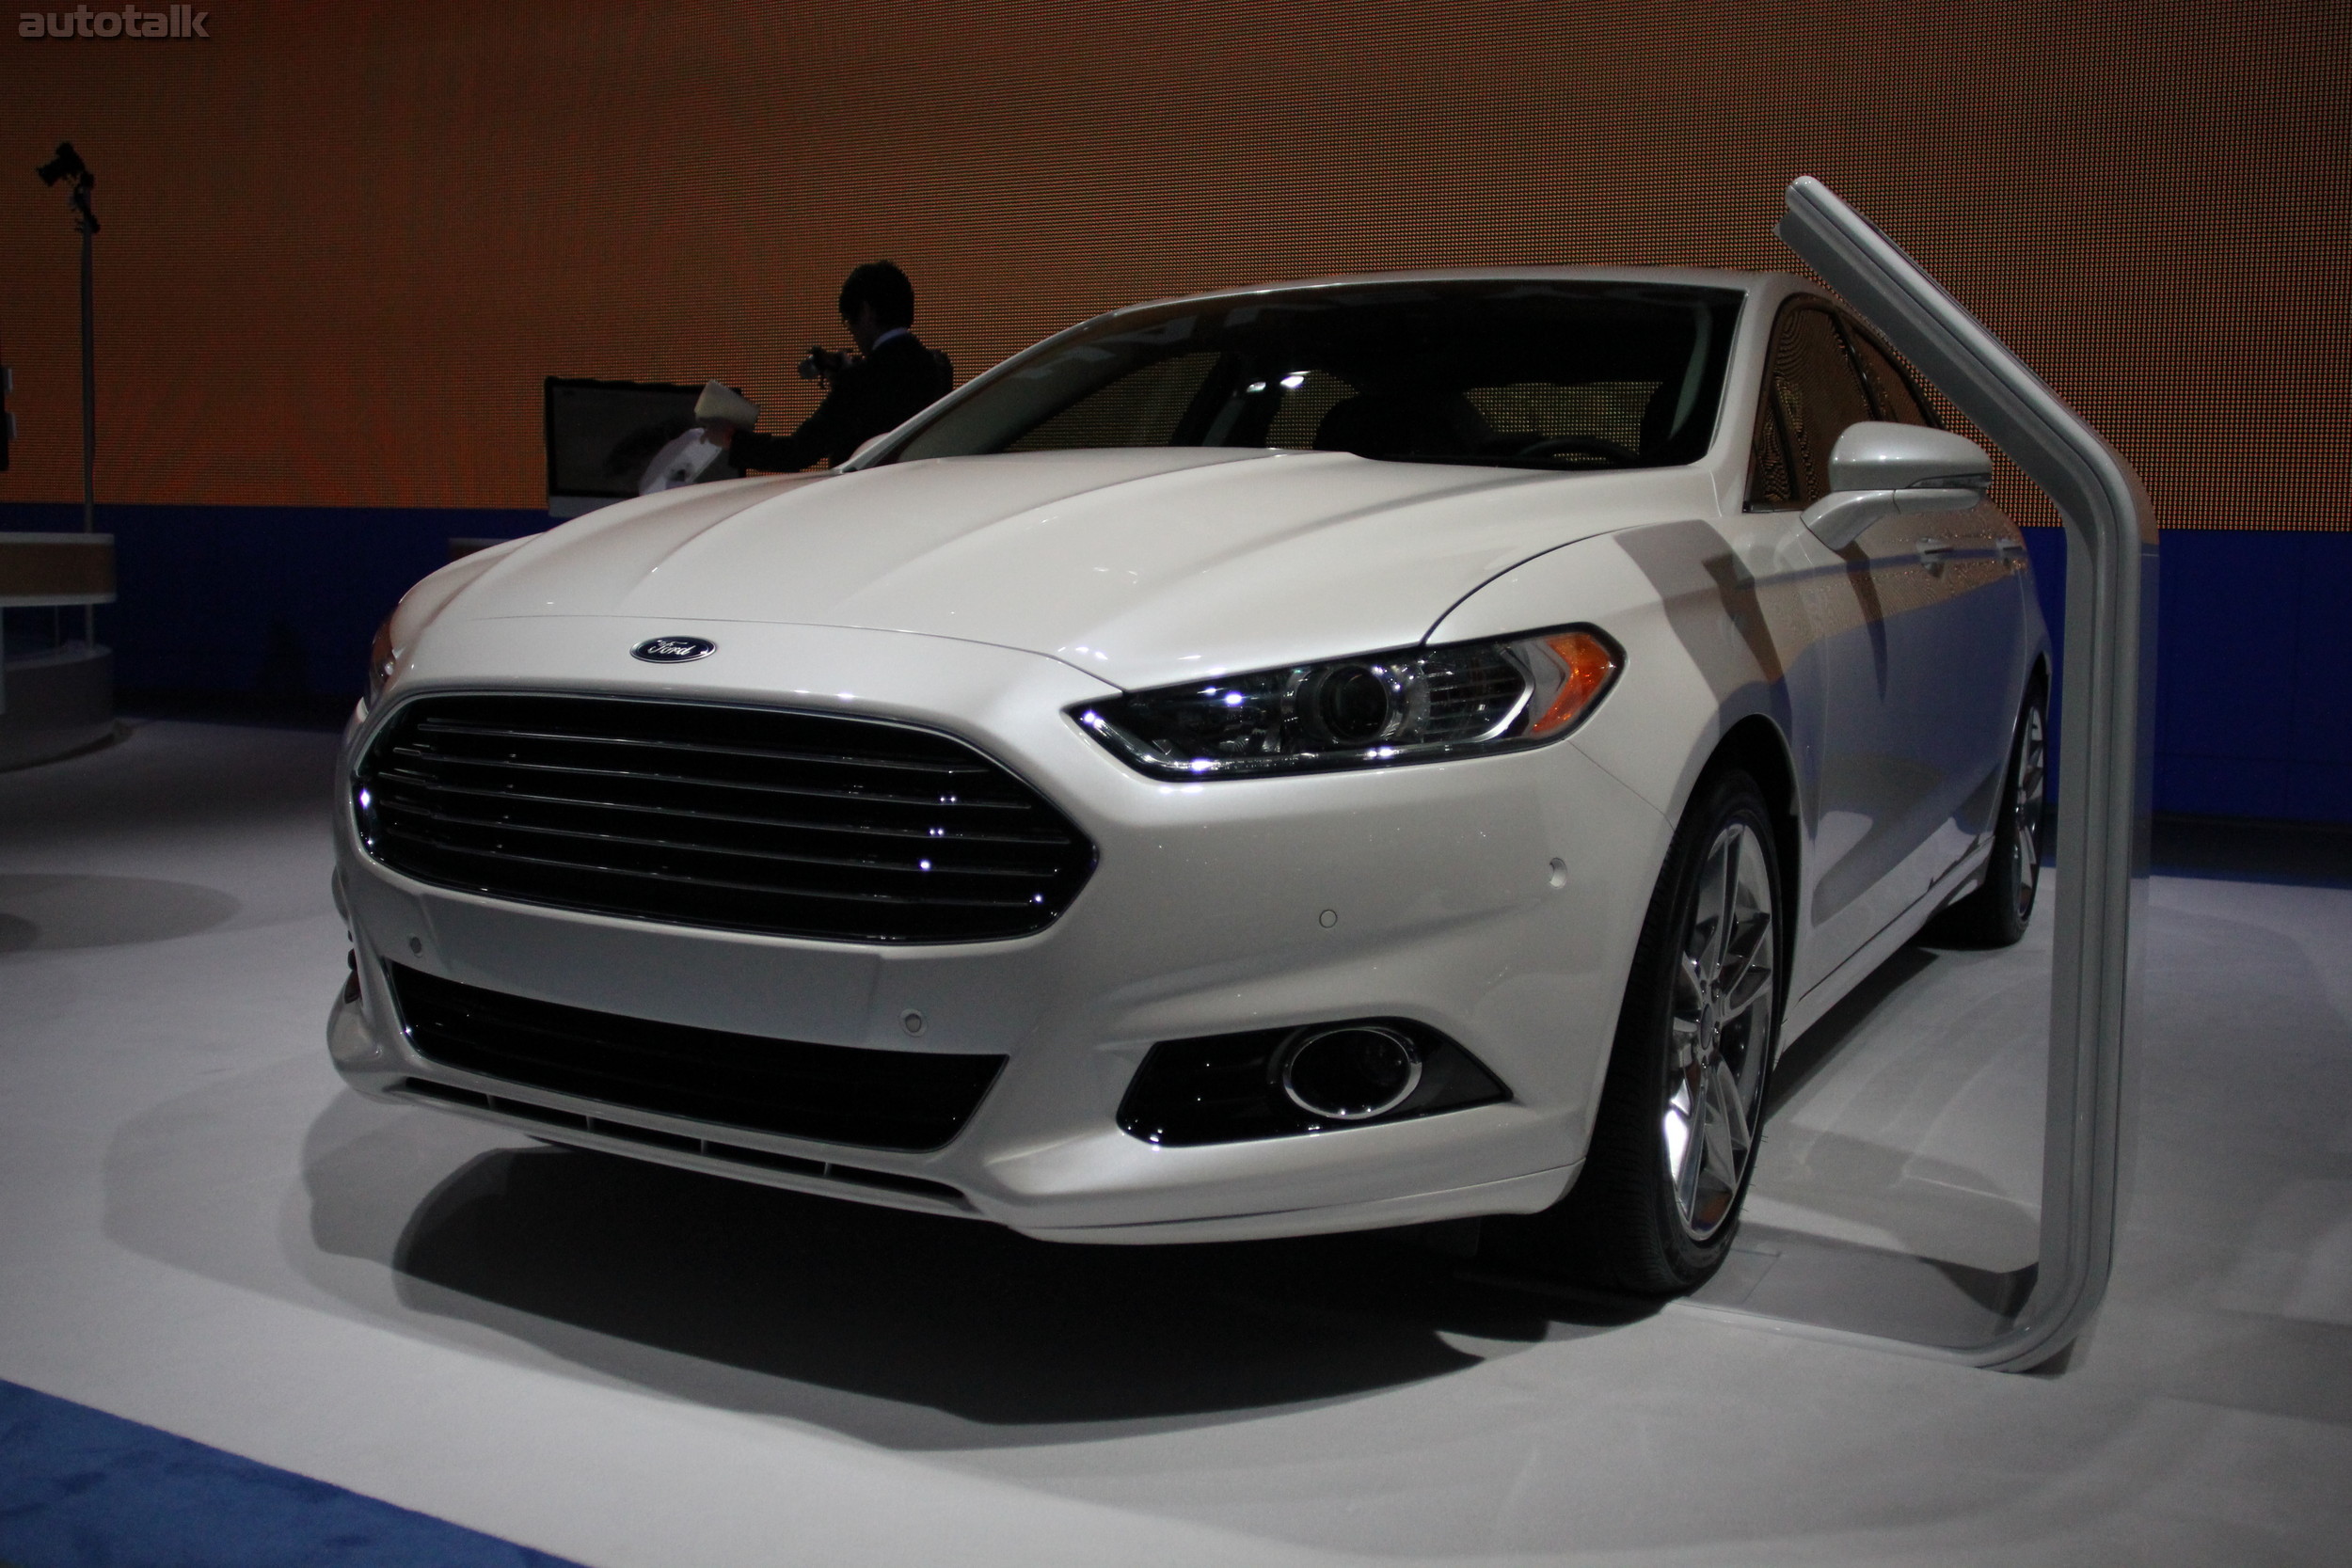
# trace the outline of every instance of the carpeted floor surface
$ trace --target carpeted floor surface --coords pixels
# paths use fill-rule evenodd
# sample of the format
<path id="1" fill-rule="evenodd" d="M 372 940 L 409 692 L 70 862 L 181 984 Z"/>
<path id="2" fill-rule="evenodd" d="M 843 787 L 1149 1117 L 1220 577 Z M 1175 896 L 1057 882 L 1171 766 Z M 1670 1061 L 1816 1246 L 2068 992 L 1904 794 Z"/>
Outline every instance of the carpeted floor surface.
<path id="1" fill-rule="evenodd" d="M 568 1568 L 565 1560 L 10 1383 L 0 1382 L 0 1568 Z"/>

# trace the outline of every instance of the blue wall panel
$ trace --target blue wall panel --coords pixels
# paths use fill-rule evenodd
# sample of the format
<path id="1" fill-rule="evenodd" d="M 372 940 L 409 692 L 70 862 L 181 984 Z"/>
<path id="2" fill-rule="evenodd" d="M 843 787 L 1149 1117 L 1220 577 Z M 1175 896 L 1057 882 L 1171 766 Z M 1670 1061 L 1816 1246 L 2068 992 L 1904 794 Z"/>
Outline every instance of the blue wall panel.
<path id="1" fill-rule="evenodd" d="M 2294 596 L 2297 630 L 2289 760 L 2284 772 L 2281 816 L 2302 819 L 2352 820 L 2352 532 L 2313 532 L 2296 536 L 2301 545 L 2294 579 L 2286 586 Z"/>
<path id="2" fill-rule="evenodd" d="M 117 647 L 119 682 L 126 690 L 355 697 L 361 687 L 367 643 L 377 623 L 413 581 L 446 561 L 451 536 L 514 537 L 548 525 L 541 512 L 363 509 L 102 507 L 100 524 L 117 534 L 121 600 L 101 618 L 101 636 Z M 2178 531 L 2164 534 L 2160 582 L 2155 799 L 2158 811 L 2352 823 L 2352 532 Z M 2066 543 L 2058 529 L 2026 531 L 2046 618 L 2062 650 Z M 0 505 L 0 528 L 72 530 L 80 521 L 74 506 Z"/>
<path id="3" fill-rule="evenodd" d="M 2159 684 L 2156 730 L 2156 752 L 2167 757 L 2217 759 L 2280 758 L 2291 748 L 2297 627 L 2291 585 L 2302 534 L 2178 531 L 2162 536 L 2159 604 Z"/>
<path id="4" fill-rule="evenodd" d="M 526 511 L 107 506 L 99 508 L 99 528 L 117 536 L 119 603 L 100 614 L 100 638 L 116 649 L 118 685 L 135 690 L 356 697 L 362 689 L 369 642 L 377 625 L 412 583 L 448 560 L 452 536 L 512 537 L 548 526 L 544 513 Z M 0 506 L 0 529 L 73 531 L 81 525 L 78 506 Z"/>
<path id="5" fill-rule="evenodd" d="M 2157 811 L 2179 814 L 2352 823 L 2352 532 L 2264 532 L 2241 531 L 2172 531 L 2161 536 L 2154 793 Z M 2061 649 L 2066 542 L 2058 529 L 2026 531 L 2045 616 Z"/>

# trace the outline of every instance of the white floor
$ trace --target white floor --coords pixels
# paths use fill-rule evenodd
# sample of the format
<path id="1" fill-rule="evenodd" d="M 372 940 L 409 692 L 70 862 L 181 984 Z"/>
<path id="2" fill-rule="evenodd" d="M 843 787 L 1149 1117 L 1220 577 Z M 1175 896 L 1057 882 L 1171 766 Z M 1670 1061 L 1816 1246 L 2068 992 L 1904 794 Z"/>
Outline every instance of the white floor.
<path id="1" fill-rule="evenodd" d="M 1720 1564 L 2344 1563 L 2352 1532 L 2352 892 L 2166 879 L 2154 889 L 2137 1180 L 2116 1277 L 2098 1331 L 2061 1375 L 2004 1376 L 1810 1342 L 1675 1310 L 1629 1317 L 1479 1283 L 1440 1254 L 1376 1239 L 1165 1250 L 1047 1247 L 979 1226 L 823 1203 L 530 1146 L 425 1111 L 375 1108 L 339 1091 L 320 1037 L 345 946 L 326 895 L 329 736 L 158 722 L 108 752 L 0 778 L 0 1376 L 596 1565 L 1512 1562 Z M 1808 1233 L 2001 1273 L 2032 1258 L 2045 951 L 1912 955 L 1785 1098 L 1752 1211 L 1754 1236 Z"/>

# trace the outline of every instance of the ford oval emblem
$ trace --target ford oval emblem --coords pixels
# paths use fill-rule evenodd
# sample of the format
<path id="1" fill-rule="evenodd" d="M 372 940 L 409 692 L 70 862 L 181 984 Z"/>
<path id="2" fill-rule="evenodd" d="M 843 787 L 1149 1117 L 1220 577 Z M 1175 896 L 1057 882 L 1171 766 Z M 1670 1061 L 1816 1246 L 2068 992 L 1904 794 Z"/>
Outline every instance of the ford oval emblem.
<path id="1" fill-rule="evenodd" d="M 644 661 L 668 664 L 690 662 L 707 657 L 715 651 L 716 644 L 707 639 L 688 636 L 672 636 L 650 639 L 636 645 L 631 651 L 632 657 Z"/>

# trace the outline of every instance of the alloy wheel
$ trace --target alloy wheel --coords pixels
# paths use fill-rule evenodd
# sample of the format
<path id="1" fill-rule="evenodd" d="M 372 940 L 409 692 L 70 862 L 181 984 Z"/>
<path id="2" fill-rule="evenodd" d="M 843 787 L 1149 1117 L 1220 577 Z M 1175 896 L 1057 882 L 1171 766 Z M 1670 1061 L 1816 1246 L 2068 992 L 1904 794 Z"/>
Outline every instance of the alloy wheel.
<path id="1" fill-rule="evenodd" d="M 2011 833 L 2018 864 L 2013 892 L 2016 920 L 2022 926 L 2032 912 L 2037 894 L 2042 849 L 2041 836 L 2046 786 L 2046 737 L 2042 708 L 2037 704 L 2026 708 L 2019 738 L 2012 788 Z"/>
<path id="2" fill-rule="evenodd" d="M 1692 1241 L 1707 1242 L 1732 1213 L 1756 1147 L 1762 1116 L 1762 1088 L 1772 1040 L 1776 982 L 1776 937 L 1770 865 L 1755 827 L 1742 819 L 1723 826 L 1705 858 L 1678 951 L 1673 989 L 1666 1095 L 1661 1121 L 1664 1155 L 1679 1223 Z"/>

